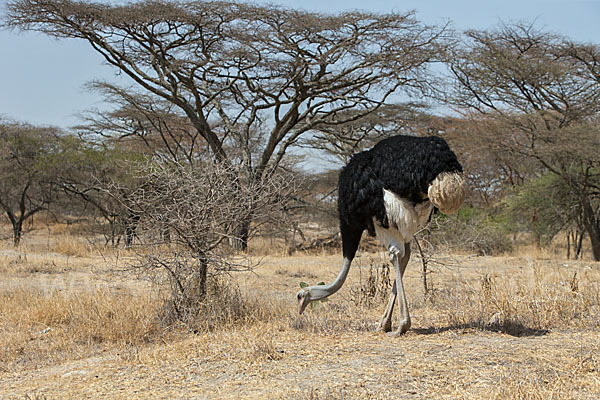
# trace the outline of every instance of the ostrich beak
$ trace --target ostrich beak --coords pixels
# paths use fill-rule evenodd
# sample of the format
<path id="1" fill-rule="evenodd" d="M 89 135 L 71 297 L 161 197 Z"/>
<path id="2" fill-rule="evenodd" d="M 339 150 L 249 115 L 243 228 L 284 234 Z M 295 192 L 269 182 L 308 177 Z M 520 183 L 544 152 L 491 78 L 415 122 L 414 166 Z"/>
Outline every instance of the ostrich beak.
<path id="1" fill-rule="evenodd" d="M 298 298 L 298 311 L 300 315 L 302 314 L 307 304 L 305 304 L 306 302 L 306 296 L 302 296 Z"/>

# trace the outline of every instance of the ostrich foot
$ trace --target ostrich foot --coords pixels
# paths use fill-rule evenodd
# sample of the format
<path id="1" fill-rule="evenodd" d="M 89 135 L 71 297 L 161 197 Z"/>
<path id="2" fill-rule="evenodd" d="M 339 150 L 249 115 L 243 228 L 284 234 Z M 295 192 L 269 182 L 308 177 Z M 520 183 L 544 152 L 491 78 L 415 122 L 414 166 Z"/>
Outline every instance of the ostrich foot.
<path id="1" fill-rule="evenodd" d="M 377 331 L 385 332 L 389 332 L 393 329 L 392 328 L 391 318 L 385 318 L 384 316 L 380 322 L 377 328 Z"/>
<path id="2" fill-rule="evenodd" d="M 401 321 L 399 326 L 397 330 L 394 332 L 386 331 L 388 336 L 393 337 L 398 337 L 404 335 L 409 329 L 411 325 L 411 322 L 409 318 L 408 320 L 402 321 Z"/>
<path id="3" fill-rule="evenodd" d="M 400 329 L 397 330 L 392 332 L 386 332 L 387 336 L 392 337 L 400 337 L 405 335 L 408 330 L 409 329 L 404 330 Z"/>

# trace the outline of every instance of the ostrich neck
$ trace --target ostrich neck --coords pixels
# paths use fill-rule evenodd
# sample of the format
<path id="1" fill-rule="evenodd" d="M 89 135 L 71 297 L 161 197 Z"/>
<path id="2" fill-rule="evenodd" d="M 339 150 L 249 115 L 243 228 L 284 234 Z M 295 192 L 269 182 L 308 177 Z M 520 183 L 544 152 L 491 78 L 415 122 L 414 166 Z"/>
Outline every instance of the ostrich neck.
<path id="1" fill-rule="evenodd" d="M 349 271 L 352 259 L 347 258 L 343 258 L 342 268 L 334 281 L 328 284 L 324 285 L 318 285 L 309 287 L 308 289 L 311 295 L 311 300 L 317 300 L 325 298 L 333 294 L 339 290 L 342 286 L 346 278 Z"/>

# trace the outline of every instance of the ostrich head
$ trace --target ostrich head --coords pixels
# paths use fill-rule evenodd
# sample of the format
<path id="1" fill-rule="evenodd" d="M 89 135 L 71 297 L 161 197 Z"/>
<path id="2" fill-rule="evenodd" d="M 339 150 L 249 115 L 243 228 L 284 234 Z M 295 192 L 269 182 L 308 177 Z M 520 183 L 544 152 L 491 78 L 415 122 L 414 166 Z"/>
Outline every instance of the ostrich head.
<path id="1" fill-rule="evenodd" d="M 461 206 L 466 195 L 466 187 L 464 178 L 461 172 L 443 172 L 438 175 L 431 184 L 428 189 L 428 196 L 431 202 L 441 211 L 446 214 L 450 214 L 456 212 Z"/>
<path id="2" fill-rule="evenodd" d="M 344 257 L 341 270 L 335 280 L 328 284 L 321 283 L 314 286 L 304 287 L 298 292 L 296 296 L 298 303 L 298 308 L 299 314 L 302 314 L 308 304 L 314 301 L 323 299 L 331 295 L 341 288 L 346 278 L 350 268 L 351 258 Z"/>
<path id="3" fill-rule="evenodd" d="M 312 301 L 311 294 L 309 288 L 302 288 L 296 295 L 298 303 L 298 310 L 299 314 L 302 314 L 307 305 Z"/>

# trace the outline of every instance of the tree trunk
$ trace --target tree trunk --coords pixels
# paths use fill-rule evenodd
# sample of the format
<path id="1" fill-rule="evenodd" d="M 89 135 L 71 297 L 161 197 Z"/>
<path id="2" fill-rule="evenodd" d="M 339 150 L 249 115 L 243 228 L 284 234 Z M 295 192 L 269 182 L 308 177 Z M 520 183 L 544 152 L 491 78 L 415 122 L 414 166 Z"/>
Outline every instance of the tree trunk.
<path id="1" fill-rule="evenodd" d="M 590 231 L 590 237 L 592 250 L 592 254 L 594 261 L 600 261 L 600 228 L 599 230 L 597 226 L 593 234 Z"/>
<path id="2" fill-rule="evenodd" d="M 207 292 L 207 276 L 208 266 L 207 262 L 203 260 L 199 270 L 199 283 L 198 281 L 199 289 L 199 297 L 197 300 L 201 302 L 206 298 Z"/>
<path id="3" fill-rule="evenodd" d="M 42 207 L 38 207 L 31 210 L 25 213 L 25 206 L 22 202 L 20 216 L 18 217 L 10 210 L 5 207 L 6 214 L 10 221 L 12 225 L 13 229 L 13 243 L 16 248 L 19 245 L 22 237 L 23 231 L 23 224 L 27 219 L 31 217 L 35 214 L 43 209 Z"/>
<path id="4" fill-rule="evenodd" d="M 134 237 L 137 235 L 136 232 L 138 224 L 141 218 L 140 216 L 132 213 L 132 214 L 128 215 L 125 221 L 125 244 L 126 248 L 130 248 L 132 246 Z"/>
<path id="5" fill-rule="evenodd" d="M 240 251 L 245 251 L 247 250 L 250 228 L 250 222 L 251 224 L 250 218 L 246 220 L 241 222 L 236 231 L 234 236 L 231 241 L 232 246 L 235 250 Z"/>
<path id="6" fill-rule="evenodd" d="M 593 208 L 588 198 L 583 199 L 583 220 L 584 226 L 590 238 L 592 252 L 592 256 L 595 261 L 600 261 L 600 221 Z"/>
<path id="7" fill-rule="evenodd" d="M 22 235 L 22 226 L 23 220 L 19 219 L 12 222 L 13 228 L 13 243 L 16 248 L 20 243 L 20 242 Z"/>
<path id="8" fill-rule="evenodd" d="M 582 243 L 584 235 L 584 231 L 582 230 L 578 230 L 575 237 L 577 240 L 577 242 L 575 246 L 575 254 L 574 259 L 576 260 L 580 258 L 580 256 L 582 248 Z"/>

